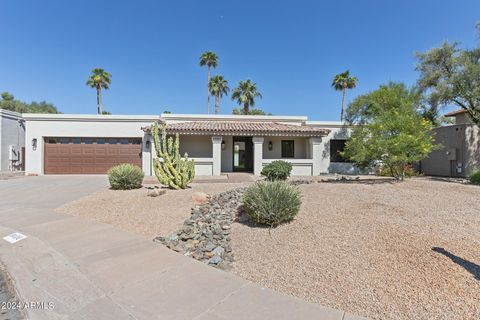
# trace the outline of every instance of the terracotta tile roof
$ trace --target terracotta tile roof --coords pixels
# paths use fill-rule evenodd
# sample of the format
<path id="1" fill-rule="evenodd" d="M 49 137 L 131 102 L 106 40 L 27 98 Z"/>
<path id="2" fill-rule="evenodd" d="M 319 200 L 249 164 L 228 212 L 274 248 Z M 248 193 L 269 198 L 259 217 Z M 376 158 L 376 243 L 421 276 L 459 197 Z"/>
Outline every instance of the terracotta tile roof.
<path id="1" fill-rule="evenodd" d="M 324 136 L 328 134 L 330 130 L 304 125 L 291 125 L 282 123 L 272 122 L 246 121 L 191 121 L 189 122 L 167 124 L 167 130 L 169 133 L 200 134 L 242 135 L 253 135 L 257 134 L 262 135 L 276 135 L 311 136 Z"/>
<path id="2" fill-rule="evenodd" d="M 451 117 L 461 114 L 466 113 L 467 111 L 463 109 L 459 109 L 459 110 L 452 111 L 445 114 L 443 115 L 446 117 Z"/>

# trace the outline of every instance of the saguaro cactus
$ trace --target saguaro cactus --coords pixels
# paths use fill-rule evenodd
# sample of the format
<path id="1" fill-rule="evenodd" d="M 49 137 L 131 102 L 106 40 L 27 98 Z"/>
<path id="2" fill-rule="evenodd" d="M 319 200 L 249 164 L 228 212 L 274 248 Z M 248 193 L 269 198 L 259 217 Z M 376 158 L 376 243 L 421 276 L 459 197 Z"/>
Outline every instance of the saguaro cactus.
<path id="1" fill-rule="evenodd" d="M 157 123 L 155 123 L 151 126 L 156 154 L 156 158 L 153 159 L 153 165 L 155 174 L 160 183 L 174 189 L 185 189 L 187 186 L 193 179 L 195 175 L 194 161 L 188 159 L 188 155 L 186 152 L 183 159 L 179 152 L 179 136 L 177 133 L 174 140 L 172 136 L 167 138 L 166 131 L 166 125 L 162 124 L 161 137 L 159 134 L 159 128 Z"/>

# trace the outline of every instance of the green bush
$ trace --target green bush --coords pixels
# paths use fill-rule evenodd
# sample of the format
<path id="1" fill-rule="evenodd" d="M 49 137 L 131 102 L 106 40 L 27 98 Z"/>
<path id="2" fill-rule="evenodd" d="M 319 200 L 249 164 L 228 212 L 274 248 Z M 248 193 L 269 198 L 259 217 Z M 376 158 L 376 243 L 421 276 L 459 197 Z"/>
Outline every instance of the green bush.
<path id="1" fill-rule="evenodd" d="M 480 170 L 475 170 L 470 176 L 470 182 L 473 184 L 480 185 Z"/>
<path id="2" fill-rule="evenodd" d="M 140 188 L 142 184 L 144 176 L 144 173 L 140 167 L 130 164 L 121 164 L 113 167 L 109 169 L 108 173 L 108 177 L 111 189 L 118 190 L 126 190 Z"/>
<path id="3" fill-rule="evenodd" d="M 245 214 L 254 222 L 272 227 L 278 226 L 279 224 L 293 220 L 293 219 L 299 211 L 301 203 L 301 192 L 296 188 L 283 181 L 263 181 L 255 184 L 247 189 L 243 197 Z"/>
<path id="4" fill-rule="evenodd" d="M 289 177 L 292 169 L 292 167 L 291 163 L 281 160 L 275 160 L 269 164 L 264 167 L 261 173 L 261 175 L 265 176 L 268 181 L 285 180 Z"/>

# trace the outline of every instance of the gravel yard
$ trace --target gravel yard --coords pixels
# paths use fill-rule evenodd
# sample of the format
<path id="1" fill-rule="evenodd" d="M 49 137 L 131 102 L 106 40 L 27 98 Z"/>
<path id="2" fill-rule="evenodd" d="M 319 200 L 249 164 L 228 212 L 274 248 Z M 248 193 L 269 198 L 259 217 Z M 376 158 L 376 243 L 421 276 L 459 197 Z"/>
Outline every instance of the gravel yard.
<path id="1" fill-rule="evenodd" d="M 314 302 L 377 319 L 480 319 L 480 187 L 417 178 L 401 183 L 382 182 L 376 183 L 318 183 L 299 186 L 304 196 L 301 212 L 292 223 L 270 230 L 237 223 L 232 224 L 232 247 L 235 257 L 233 272 L 245 278 L 271 288 Z"/>
<path id="2" fill-rule="evenodd" d="M 190 188 L 183 190 L 167 190 L 166 194 L 155 197 L 148 197 L 146 188 L 125 191 L 104 189 L 58 208 L 58 212 L 92 219 L 113 225 L 133 233 L 142 235 L 149 238 L 153 238 L 159 235 L 170 234 L 182 226 L 183 221 L 189 217 L 194 202 L 191 196 L 196 192 L 202 192 L 211 195 L 230 189 L 244 185 L 240 183 L 192 183 Z"/>
<path id="3" fill-rule="evenodd" d="M 294 221 L 271 230 L 253 226 L 246 222 L 234 222 L 230 229 L 231 245 L 234 259 L 232 271 L 242 277 L 270 288 L 313 302 L 376 319 L 480 319 L 480 187 L 423 178 L 414 178 L 401 183 L 383 179 L 367 181 L 342 181 L 299 185 L 303 195 L 301 211 Z M 193 204 L 192 196 L 197 190 L 211 195 L 247 185 L 249 183 L 193 183 L 190 189 L 175 191 L 169 190 L 164 196 L 148 197 L 146 188 L 128 191 L 103 190 L 56 209 L 60 212 L 95 219 L 150 238 L 170 234 L 182 228 L 183 221 L 189 218 Z"/>

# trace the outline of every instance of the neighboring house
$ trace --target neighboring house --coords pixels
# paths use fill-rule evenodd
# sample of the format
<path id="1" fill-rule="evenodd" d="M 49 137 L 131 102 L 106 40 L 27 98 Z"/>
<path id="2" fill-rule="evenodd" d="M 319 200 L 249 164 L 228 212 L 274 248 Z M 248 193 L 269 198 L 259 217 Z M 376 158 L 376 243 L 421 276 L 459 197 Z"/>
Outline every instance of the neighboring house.
<path id="1" fill-rule="evenodd" d="M 25 128 L 24 121 L 21 114 L 6 110 L 0 109 L 0 172 L 17 171 L 22 171 L 24 166 L 25 136 Z"/>
<path id="2" fill-rule="evenodd" d="M 421 161 L 419 168 L 421 172 L 427 175 L 454 177 L 467 177 L 471 174 L 473 170 L 480 168 L 480 132 L 478 126 L 472 123 L 465 110 L 458 110 L 445 114 L 446 117 L 455 117 L 455 124 L 436 128 L 434 130 L 436 143 L 441 144 L 441 148 L 432 152 L 427 158 Z"/>
<path id="3" fill-rule="evenodd" d="M 353 165 L 344 161 L 338 153 L 342 150 L 350 129 L 338 122 L 307 121 L 307 117 L 293 116 L 196 115 L 166 114 L 159 116 L 36 114 L 23 114 L 26 124 L 27 161 L 26 166 L 26 174 L 81 174 L 104 173 L 113 165 L 128 162 L 142 167 L 146 175 L 152 175 L 152 159 L 155 155 L 154 145 L 151 136 L 150 127 L 153 122 L 166 122 L 168 134 L 180 134 L 180 153 L 187 152 L 189 157 L 195 160 L 196 175 L 217 175 L 230 172 L 251 172 L 258 175 L 266 164 L 279 159 L 293 163 L 293 175 L 309 176 L 335 172 L 342 173 L 356 173 Z"/>

